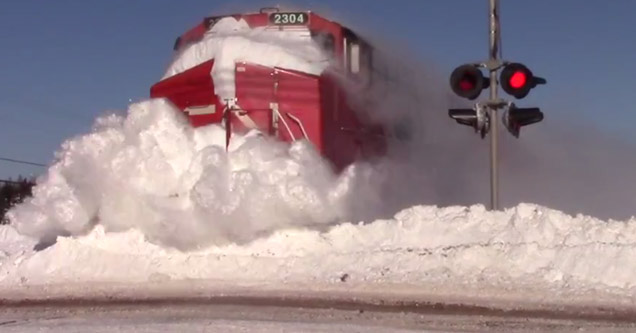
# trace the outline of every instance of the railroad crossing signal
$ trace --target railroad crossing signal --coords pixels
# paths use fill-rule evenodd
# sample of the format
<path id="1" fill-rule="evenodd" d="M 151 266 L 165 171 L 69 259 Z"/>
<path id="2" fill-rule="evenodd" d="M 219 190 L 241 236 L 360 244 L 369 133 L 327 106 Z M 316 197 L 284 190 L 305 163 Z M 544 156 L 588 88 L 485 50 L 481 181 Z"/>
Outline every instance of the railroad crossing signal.
<path id="1" fill-rule="evenodd" d="M 452 91 L 459 96 L 474 101 L 481 93 L 483 89 L 490 88 L 490 98 L 486 101 L 476 103 L 472 109 L 448 109 L 449 116 L 460 124 L 470 126 L 483 138 L 490 132 L 491 139 L 490 146 L 491 210 L 498 210 L 498 143 L 497 118 L 498 110 L 505 109 L 502 119 L 504 125 L 513 136 L 519 137 L 521 127 L 527 126 L 543 120 L 543 113 L 537 107 L 525 108 L 517 108 L 514 103 L 498 98 L 498 84 L 502 87 L 503 91 L 517 99 L 524 99 L 534 87 L 540 84 L 545 84 L 547 80 L 535 76 L 524 64 L 502 61 L 500 58 L 500 43 L 499 0 L 489 0 L 489 27 L 489 59 L 482 63 L 461 65 L 451 72 L 450 83 Z M 488 80 L 482 72 L 482 68 L 489 72 Z M 498 82 L 496 73 L 501 70 Z"/>
<path id="2" fill-rule="evenodd" d="M 460 124 L 472 127 L 484 138 L 486 133 L 490 130 L 490 115 L 486 110 L 506 108 L 503 119 L 504 124 L 510 133 L 518 139 L 521 127 L 533 124 L 543 120 L 543 114 L 539 108 L 517 108 L 513 103 L 490 98 L 492 99 L 484 103 L 477 103 L 473 109 L 449 109 L 449 116 Z M 520 63 L 503 63 L 495 69 L 502 68 L 499 81 L 503 90 L 508 94 L 518 99 L 524 99 L 531 90 L 540 84 L 545 84 L 546 80 L 536 76 L 524 65 Z M 458 67 L 451 73 L 450 84 L 452 89 L 458 96 L 472 100 L 476 99 L 484 89 L 490 87 L 490 80 L 485 79 L 480 67 L 488 68 L 488 64 L 466 64 Z"/>

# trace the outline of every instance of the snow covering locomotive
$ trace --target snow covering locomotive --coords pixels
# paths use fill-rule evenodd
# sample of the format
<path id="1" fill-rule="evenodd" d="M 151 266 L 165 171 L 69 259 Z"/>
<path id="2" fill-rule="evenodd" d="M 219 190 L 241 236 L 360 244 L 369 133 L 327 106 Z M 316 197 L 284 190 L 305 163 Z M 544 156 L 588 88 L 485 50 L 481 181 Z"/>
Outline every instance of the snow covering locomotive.
<path id="1" fill-rule="evenodd" d="M 382 126 L 367 119 L 351 102 L 355 89 L 369 84 L 372 79 L 371 67 L 373 48 L 363 39 L 346 27 L 309 11 L 283 12 L 276 8 L 266 8 L 257 13 L 203 18 L 202 22 L 179 37 L 174 44 L 175 57 L 161 81 L 152 86 L 150 93 L 153 98 L 165 97 L 185 113 L 194 127 L 217 123 L 225 127 L 228 144 L 232 134 L 256 129 L 287 142 L 306 138 L 339 170 L 358 159 L 381 155 L 386 151 L 386 136 Z"/>

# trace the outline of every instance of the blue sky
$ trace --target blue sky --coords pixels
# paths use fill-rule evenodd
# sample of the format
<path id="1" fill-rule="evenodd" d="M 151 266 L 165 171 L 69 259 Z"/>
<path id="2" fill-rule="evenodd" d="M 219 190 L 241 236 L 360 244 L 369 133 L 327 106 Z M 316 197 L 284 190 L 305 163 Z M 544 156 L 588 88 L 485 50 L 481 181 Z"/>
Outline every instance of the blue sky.
<path id="1" fill-rule="evenodd" d="M 105 110 L 125 109 L 130 99 L 139 100 L 148 96 L 149 87 L 160 78 L 171 56 L 171 48 L 176 37 L 206 16 L 259 8 L 281 2 L 262 1 L 162 0 L 60 0 L 56 1 L 22 0 L 0 2 L 0 156 L 48 163 L 63 140 L 89 130 L 92 120 Z M 526 63 L 536 74 L 547 78 L 548 85 L 537 88 L 518 105 L 541 106 L 547 117 L 582 117 L 617 136 L 636 141 L 633 126 L 636 122 L 636 108 L 632 105 L 636 74 L 636 24 L 633 20 L 636 2 L 631 0 L 558 0 L 502 0 L 503 54 L 506 59 Z M 381 33 L 383 38 L 393 38 L 410 46 L 416 57 L 429 60 L 442 71 L 450 73 L 458 64 L 485 58 L 487 54 L 487 0 L 347 0 L 299 0 L 282 2 L 315 10 L 335 19 L 343 19 L 368 33 Z M 0 178 L 14 177 L 20 174 L 38 174 L 42 168 L 0 162 Z"/>

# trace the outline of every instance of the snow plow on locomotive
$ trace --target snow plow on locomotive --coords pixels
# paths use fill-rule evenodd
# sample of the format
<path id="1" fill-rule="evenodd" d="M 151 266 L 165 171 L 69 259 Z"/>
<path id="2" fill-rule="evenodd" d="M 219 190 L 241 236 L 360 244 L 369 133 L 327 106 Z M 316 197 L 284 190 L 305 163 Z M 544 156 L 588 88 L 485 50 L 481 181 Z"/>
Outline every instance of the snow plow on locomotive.
<path id="1" fill-rule="evenodd" d="M 204 18 L 201 23 L 178 38 L 174 44 L 175 57 L 161 81 L 151 86 L 151 98 L 165 97 L 185 113 L 194 127 L 217 123 L 224 126 L 227 134 L 226 143 L 230 142 L 232 133 L 241 133 L 251 130 L 257 130 L 287 142 L 305 138 L 339 170 L 357 160 L 382 155 L 386 150 L 386 135 L 382 125 L 372 122 L 350 102 L 352 97 L 370 83 L 372 74 L 371 63 L 373 48 L 348 28 L 324 18 L 312 12 L 283 12 L 275 9 L 262 9 L 257 13 Z"/>

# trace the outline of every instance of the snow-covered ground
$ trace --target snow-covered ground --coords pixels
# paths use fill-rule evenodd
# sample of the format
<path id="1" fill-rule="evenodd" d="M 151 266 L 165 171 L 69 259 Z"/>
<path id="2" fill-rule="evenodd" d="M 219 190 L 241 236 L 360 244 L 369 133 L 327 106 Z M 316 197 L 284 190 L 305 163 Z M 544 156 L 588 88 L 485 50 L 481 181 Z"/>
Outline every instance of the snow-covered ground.
<path id="1" fill-rule="evenodd" d="M 36 243 L 17 234 L 11 227 L 2 227 L 2 249 L 4 253 L 0 274 L 2 290 L 41 285 L 87 286 L 87 281 L 104 284 L 151 283 L 206 280 L 210 287 L 298 290 L 356 290 L 362 293 L 371 292 L 444 295 L 455 298 L 516 296 L 528 301 L 567 302 L 553 296 L 573 294 L 593 302 L 598 295 L 611 295 L 617 305 L 630 305 L 636 295 L 634 231 L 634 222 L 606 222 L 584 217 L 574 218 L 549 209 L 530 205 L 521 205 L 505 212 L 489 213 L 481 206 L 440 208 L 423 206 L 411 208 L 401 212 L 393 219 L 376 221 L 366 224 L 343 223 L 322 231 L 300 227 L 281 230 L 243 245 L 231 244 L 184 252 L 150 243 L 139 230 L 108 232 L 100 224 L 85 236 L 59 237 L 54 245 L 40 251 L 30 249 Z"/>

